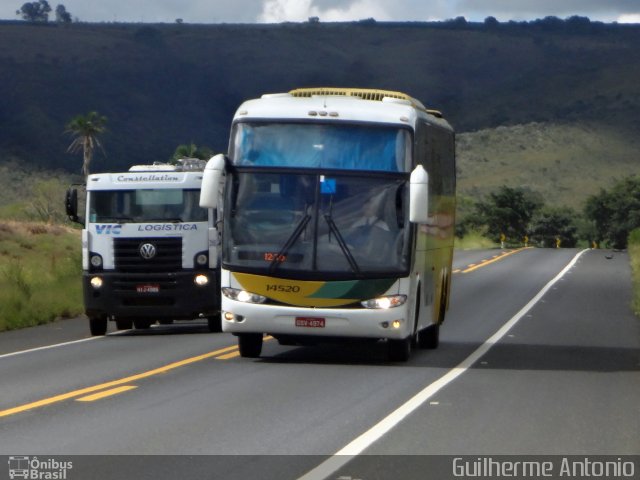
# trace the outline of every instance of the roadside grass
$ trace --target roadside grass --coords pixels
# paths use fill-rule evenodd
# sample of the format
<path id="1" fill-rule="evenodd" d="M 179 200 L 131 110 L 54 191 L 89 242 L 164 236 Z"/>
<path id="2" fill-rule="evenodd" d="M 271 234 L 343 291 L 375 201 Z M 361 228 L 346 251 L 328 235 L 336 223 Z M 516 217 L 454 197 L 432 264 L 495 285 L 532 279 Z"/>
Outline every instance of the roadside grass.
<path id="1" fill-rule="evenodd" d="M 81 281 L 81 267 L 80 232 L 64 226 L 32 222 L 25 223 L 5 220 L 0 220 L 0 331 L 15 329 L 47 323 L 59 318 L 78 316 L 83 312 Z"/>
<path id="2" fill-rule="evenodd" d="M 632 271 L 633 291 L 633 300 L 632 307 L 636 315 L 640 317 L 640 229 L 633 230 L 629 236 L 628 247 L 628 253 L 629 253 Z"/>

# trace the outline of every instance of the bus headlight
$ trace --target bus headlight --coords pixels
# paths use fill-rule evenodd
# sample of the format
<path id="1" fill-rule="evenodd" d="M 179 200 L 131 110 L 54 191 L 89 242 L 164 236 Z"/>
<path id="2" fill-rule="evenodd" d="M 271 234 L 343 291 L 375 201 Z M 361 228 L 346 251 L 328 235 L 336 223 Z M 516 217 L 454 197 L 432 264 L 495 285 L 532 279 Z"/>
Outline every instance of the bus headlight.
<path id="1" fill-rule="evenodd" d="M 101 288 L 103 284 L 103 281 L 101 277 L 96 277 L 98 276 L 90 278 L 90 282 L 91 286 L 96 290 Z"/>
<path id="2" fill-rule="evenodd" d="M 361 305 L 366 308 L 373 309 L 387 309 L 397 307 L 403 305 L 406 301 L 406 295 L 394 295 L 390 296 L 379 297 L 374 299 L 365 300 L 361 302 Z"/>
<path id="3" fill-rule="evenodd" d="M 196 255 L 195 260 L 197 265 L 202 266 L 204 266 L 208 264 L 208 255 L 204 253 L 199 253 L 201 254 Z"/>
<path id="4" fill-rule="evenodd" d="M 233 288 L 226 287 L 222 289 L 223 295 L 230 299 L 246 303 L 251 303 L 258 304 L 266 302 L 266 297 L 256 294 L 242 290 Z"/>
<path id="5" fill-rule="evenodd" d="M 199 274 L 194 277 L 194 283 L 199 286 L 206 286 L 209 282 L 209 280 L 207 276 L 203 274 Z"/>

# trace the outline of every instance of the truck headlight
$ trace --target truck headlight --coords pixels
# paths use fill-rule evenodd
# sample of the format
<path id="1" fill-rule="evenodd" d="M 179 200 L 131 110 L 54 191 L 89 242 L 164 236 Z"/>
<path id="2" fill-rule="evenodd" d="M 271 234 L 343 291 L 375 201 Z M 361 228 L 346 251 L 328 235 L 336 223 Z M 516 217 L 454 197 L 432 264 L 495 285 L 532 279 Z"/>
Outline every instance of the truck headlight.
<path id="1" fill-rule="evenodd" d="M 194 277 L 194 283 L 199 286 L 206 286 L 209 282 L 209 278 L 205 275 L 203 274 L 199 274 Z"/>
<path id="2" fill-rule="evenodd" d="M 406 301 L 406 295 L 392 295 L 390 296 L 385 296 L 367 300 L 361 302 L 362 306 L 369 309 L 387 309 L 397 307 L 403 305 Z"/>
<path id="3" fill-rule="evenodd" d="M 226 287 L 222 289 L 222 293 L 228 298 L 241 302 L 258 304 L 266 302 L 266 297 L 256 294 L 242 290 L 233 288 Z"/>
<path id="4" fill-rule="evenodd" d="M 103 281 L 101 277 L 96 277 L 98 276 L 90 278 L 90 282 L 91 286 L 96 290 L 101 288 L 103 284 Z"/>

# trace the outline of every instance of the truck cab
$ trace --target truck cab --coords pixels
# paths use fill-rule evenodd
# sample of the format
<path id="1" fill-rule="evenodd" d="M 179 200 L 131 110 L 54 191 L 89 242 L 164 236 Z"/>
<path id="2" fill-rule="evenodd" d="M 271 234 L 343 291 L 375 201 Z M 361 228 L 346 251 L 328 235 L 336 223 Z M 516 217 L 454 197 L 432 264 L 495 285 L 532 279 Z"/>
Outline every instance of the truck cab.
<path id="1" fill-rule="evenodd" d="M 78 215 L 78 192 L 76 187 L 68 190 L 66 202 L 67 213 L 72 220 L 83 224 L 82 237 L 83 292 L 85 309 L 92 335 L 106 335 L 108 321 L 115 321 L 117 329 L 147 329 L 156 321 L 166 325 L 176 320 L 207 319 L 209 331 L 220 331 L 220 304 L 218 259 L 219 233 L 216 227 L 217 210 L 199 207 L 199 196 L 205 162 L 195 159 L 184 159 L 178 165 L 160 164 L 132 166 L 127 172 L 91 174 L 87 177 L 85 216 L 82 220 Z"/>

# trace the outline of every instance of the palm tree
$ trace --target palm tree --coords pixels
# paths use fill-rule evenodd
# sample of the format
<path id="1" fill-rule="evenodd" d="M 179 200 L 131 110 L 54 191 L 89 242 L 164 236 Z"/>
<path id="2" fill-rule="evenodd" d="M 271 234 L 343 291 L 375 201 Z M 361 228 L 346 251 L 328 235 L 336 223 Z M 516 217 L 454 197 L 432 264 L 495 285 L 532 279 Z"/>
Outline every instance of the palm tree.
<path id="1" fill-rule="evenodd" d="M 78 115 L 71 120 L 66 126 L 65 133 L 70 133 L 74 138 L 67 150 L 69 153 L 77 153 L 82 151 L 83 157 L 82 173 L 85 177 L 89 175 L 89 166 L 96 148 L 104 150 L 98 138 L 99 135 L 105 131 L 106 117 L 100 115 L 93 110 L 86 115 Z"/>

